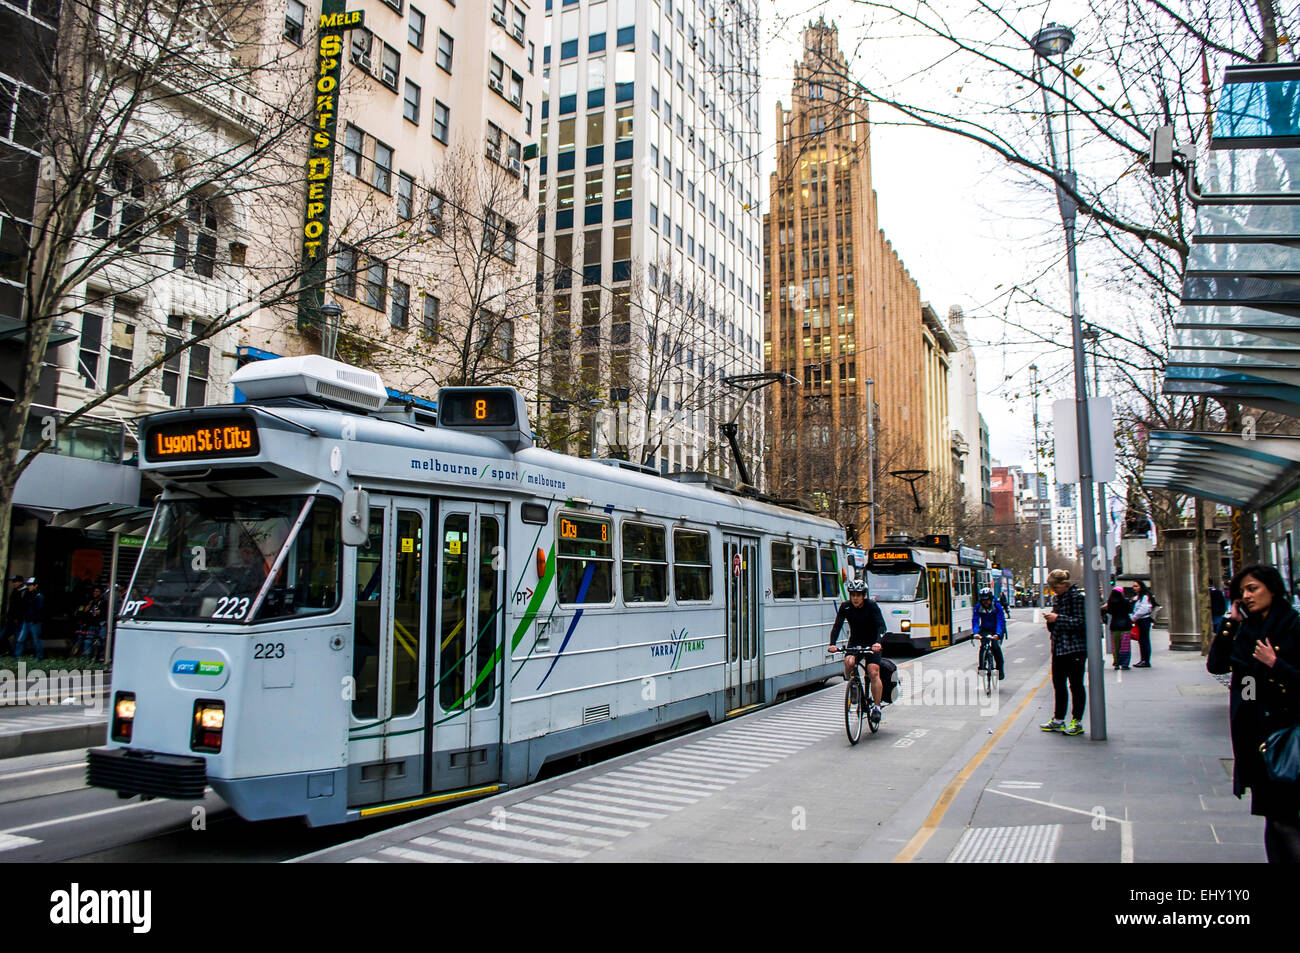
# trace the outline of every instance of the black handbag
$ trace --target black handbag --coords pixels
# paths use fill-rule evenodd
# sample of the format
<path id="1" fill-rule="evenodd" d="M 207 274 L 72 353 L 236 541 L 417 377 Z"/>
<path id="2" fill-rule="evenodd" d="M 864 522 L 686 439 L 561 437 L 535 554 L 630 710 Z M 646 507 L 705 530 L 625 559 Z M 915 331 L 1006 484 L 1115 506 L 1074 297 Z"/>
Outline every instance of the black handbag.
<path id="1" fill-rule="evenodd" d="M 1271 782 L 1283 785 L 1295 785 L 1300 782 L 1300 723 L 1289 728 L 1279 730 L 1270 735 L 1260 748 L 1266 774 Z"/>

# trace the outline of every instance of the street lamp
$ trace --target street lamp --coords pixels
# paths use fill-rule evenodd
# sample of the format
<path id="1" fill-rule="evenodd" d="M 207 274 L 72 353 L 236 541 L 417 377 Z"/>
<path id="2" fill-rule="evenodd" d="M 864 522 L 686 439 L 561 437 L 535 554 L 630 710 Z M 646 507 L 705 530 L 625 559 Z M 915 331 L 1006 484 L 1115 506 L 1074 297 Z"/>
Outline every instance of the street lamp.
<path id="1" fill-rule="evenodd" d="M 1031 392 L 1033 408 L 1033 429 L 1035 472 L 1037 543 L 1034 572 L 1038 593 L 1039 609 L 1045 608 L 1046 573 L 1046 552 L 1044 547 L 1042 517 L 1042 475 L 1040 465 L 1040 450 L 1037 402 L 1038 398 L 1038 369 L 1036 365 L 1031 365 Z M 1040 566 L 1042 570 L 1040 579 Z"/>
<path id="2" fill-rule="evenodd" d="M 1076 203 L 1074 197 L 1077 179 L 1071 164 L 1067 74 L 1064 58 L 1074 40 L 1072 30 L 1050 22 L 1031 39 L 1043 100 L 1051 164 L 1056 183 L 1056 195 L 1066 241 L 1070 296 L 1080 497 L 1084 549 L 1085 619 L 1089 682 L 1091 736 L 1096 740 L 1105 740 L 1104 676 L 1100 624 L 1101 609 L 1098 573 L 1095 560 L 1097 552 L 1095 508 L 1093 490 L 1092 442 L 1089 425 L 1086 372 L 1078 289 L 1075 232 Z M 1048 90 L 1061 100 L 1062 133 L 1059 149 Z"/>
<path id="3" fill-rule="evenodd" d="M 321 352 L 324 357 L 331 359 L 335 359 L 340 326 L 340 320 L 343 313 L 343 308 L 331 299 L 326 299 L 320 308 L 321 330 Z"/>

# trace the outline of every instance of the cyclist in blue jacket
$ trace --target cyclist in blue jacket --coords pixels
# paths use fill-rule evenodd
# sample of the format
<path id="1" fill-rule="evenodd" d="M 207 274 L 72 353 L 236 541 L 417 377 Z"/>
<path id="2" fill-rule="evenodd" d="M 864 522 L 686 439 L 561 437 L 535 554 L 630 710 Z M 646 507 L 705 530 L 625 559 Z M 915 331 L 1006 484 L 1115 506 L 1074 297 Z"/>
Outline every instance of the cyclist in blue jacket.
<path id="1" fill-rule="evenodd" d="M 979 591 L 979 598 L 973 612 L 972 631 L 977 635 L 992 635 L 997 637 L 991 645 L 998 672 L 999 679 L 1004 679 L 1004 660 L 1000 642 L 1007 637 L 1006 616 L 1002 606 L 994 597 L 991 589 L 986 587 Z"/>

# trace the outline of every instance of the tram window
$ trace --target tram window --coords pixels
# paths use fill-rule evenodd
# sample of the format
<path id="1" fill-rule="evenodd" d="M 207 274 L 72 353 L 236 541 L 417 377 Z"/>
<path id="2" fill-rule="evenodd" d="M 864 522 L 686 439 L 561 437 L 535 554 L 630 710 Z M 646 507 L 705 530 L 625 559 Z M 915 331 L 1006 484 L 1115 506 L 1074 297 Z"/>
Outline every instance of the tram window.
<path id="1" fill-rule="evenodd" d="M 821 595 L 825 597 L 834 598 L 838 595 L 839 583 L 839 577 L 837 569 L 837 562 L 835 550 L 824 548 L 819 550 L 821 579 Z"/>
<path id="2" fill-rule="evenodd" d="M 674 585 L 678 602 L 706 602 L 712 600 L 712 578 L 710 533 L 676 529 L 673 535 L 674 565 Z"/>
<path id="3" fill-rule="evenodd" d="M 563 513 L 558 516 L 557 575 L 557 595 L 561 605 L 594 604 L 608 604 L 613 602 L 613 569 L 612 520 Z"/>
<path id="4" fill-rule="evenodd" d="M 799 596 L 802 599 L 816 599 L 819 595 L 818 566 L 817 550 L 810 546 L 800 546 L 800 561 L 797 568 Z"/>
<path id="5" fill-rule="evenodd" d="M 547 507 L 541 504 L 527 503 L 522 505 L 521 510 L 521 518 L 523 522 L 541 525 L 545 524 L 547 520 Z"/>
<path id="6" fill-rule="evenodd" d="M 420 632 L 421 602 L 424 592 L 423 580 L 423 522 L 421 513 L 399 510 L 397 514 L 396 537 L 389 542 L 393 561 L 393 649 L 390 655 L 390 671 L 392 698 L 392 717 L 399 717 L 413 714 L 419 702 L 419 677 L 418 644 Z"/>
<path id="7" fill-rule="evenodd" d="M 625 522 L 621 525 L 622 537 L 622 567 L 623 599 L 626 604 L 667 602 L 668 594 L 666 542 L 666 534 L 663 526 Z"/>
<path id="8" fill-rule="evenodd" d="M 268 591 L 257 619 L 261 621 L 294 615 L 302 615 L 328 611 L 336 607 L 341 586 L 340 571 L 341 567 L 338 528 L 340 524 L 340 507 L 336 500 L 318 497 L 283 562 L 283 568 Z"/>
<path id="9" fill-rule="evenodd" d="M 356 576 L 357 593 L 354 608 L 353 675 L 355 690 L 352 706 L 353 717 L 361 719 L 378 717 L 379 649 L 381 638 L 381 598 L 385 552 L 383 544 L 384 526 L 384 510 L 371 507 L 369 518 L 369 537 L 366 547 L 357 549 Z"/>
<path id="10" fill-rule="evenodd" d="M 478 678 L 487 671 L 501 641 L 503 618 L 500 590 L 501 569 L 496 565 L 500 542 L 500 525 L 496 517 L 480 516 L 478 607 L 477 664 Z M 475 699 L 475 707 L 489 707 L 495 699 L 497 674 L 497 668 L 480 683 Z"/>
<path id="11" fill-rule="evenodd" d="M 441 606 L 439 692 L 440 705 L 444 712 L 463 708 L 466 685 L 467 642 L 465 630 L 468 619 L 467 593 L 469 586 L 468 570 L 470 518 L 464 514 L 454 513 L 446 516 L 443 525 L 441 544 L 441 587 L 440 602 Z"/>
<path id="12" fill-rule="evenodd" d="M 774 599 L 795 599 L 795 573 L 793 569 L 793 546 L 788 543 L 774 541 L 771 546 L 772 562 L 772 591 Z"/>
<path id="13" fill-rule="evenodd" d="M 135 606 L 132 618 L 216 621 L 244 623 L 251 621 L 258 596 L 266 589 L 256 620 L 326 612 L 338 607 L 340 584 L 339 502 L 325 497 L 241 497 L 168 499 L 159 505 L 148 543 L 142 549 L 132 593 L 123 605 Z M 279 568 L 269 587 L 266 578 L 278 560 Z M 286 548 L 300 518 L 297 534 Z"/>

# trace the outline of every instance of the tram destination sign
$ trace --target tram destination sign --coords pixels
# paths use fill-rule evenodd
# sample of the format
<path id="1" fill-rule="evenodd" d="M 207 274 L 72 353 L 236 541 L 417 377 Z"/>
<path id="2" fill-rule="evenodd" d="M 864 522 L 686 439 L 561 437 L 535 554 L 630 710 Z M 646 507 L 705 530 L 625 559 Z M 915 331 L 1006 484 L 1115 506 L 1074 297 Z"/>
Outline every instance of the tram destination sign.
<path id="1" fill-rule="evenodd" d="M 180 460 L 253 456 L 260 452 L 260 442 L 256 425 L 245 416 L 228 417 L 208 417 L 146 425 L 144 435 L 144 457 L 147 462 L 166 462 Z"/>
<path id="2" fill-rule="evenodd" d="M 890 564 L 910 562 L 912 558 L 911 551 L 904 549 L 874 549 L 869 552 L 869 564 Z"/>

